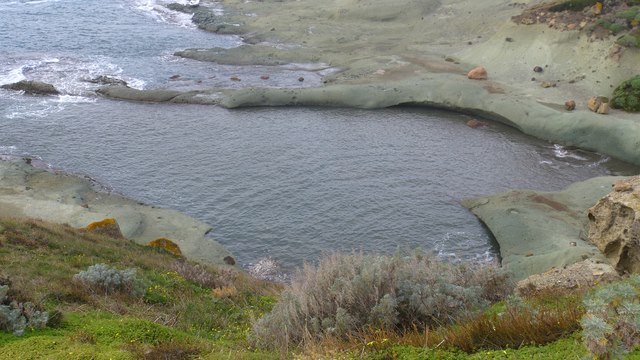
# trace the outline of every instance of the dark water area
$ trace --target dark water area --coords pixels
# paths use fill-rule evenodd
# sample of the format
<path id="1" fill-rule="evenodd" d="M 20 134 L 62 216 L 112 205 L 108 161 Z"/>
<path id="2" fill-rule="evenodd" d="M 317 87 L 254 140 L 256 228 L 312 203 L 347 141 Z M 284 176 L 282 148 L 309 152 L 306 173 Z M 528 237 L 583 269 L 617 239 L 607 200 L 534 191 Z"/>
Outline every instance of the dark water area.
<path id="1" fill-rule="evenodd" d="M 301 72 L 312 81 L 321 75 L 302 65 L 280 68 L 226 67 L 175 58 L 172 51 L 189 47 L 236 46 L 240 39 L 196 31 L 187 19 L 151 1 L 44 0 L 0 2 L 0 84 L 26 79 L 49 81 L 64 91 L 62 97 L 29 97 L 0 89 L 0 154 L 37 157 L 67 172 L 90 175 L 112 190 L 149 204 L 177 209 L 214 226 L 211 236 L 228 248 L 244 266 L 268 256 L 278 260 L 286 272 L 327 252 L 359 250 L 385 254 L 420 247 L 446 258 L 489 261 L 497 256 L 489 234 L 476 218 L 459 204 L 461 199 L 518 188 L 555 191 L 573 182 L 601 175 L 638 173 L 638 168 L 595 153 L 565 148 L 526 136 L 509 127 L 491 121 L 486 128 L 472 129 L 466 126 L 467 116 L 430 109 L 403 107 L 379 110 L 363 110 L 332 108 L 259 108 L 228 110 L 213 106 L 150 104 L 113 101 L 96 97 L 84 79 L 105 74 L 119 77 L 140 88 L 166 87 L 181 88 L 201 84 L 226 86 L 230 73 L 255 78 L 266 70 L 284 79 L 296 79 Z M 184 81 L 174 83 L 168 78 L 178 73 Z"/>

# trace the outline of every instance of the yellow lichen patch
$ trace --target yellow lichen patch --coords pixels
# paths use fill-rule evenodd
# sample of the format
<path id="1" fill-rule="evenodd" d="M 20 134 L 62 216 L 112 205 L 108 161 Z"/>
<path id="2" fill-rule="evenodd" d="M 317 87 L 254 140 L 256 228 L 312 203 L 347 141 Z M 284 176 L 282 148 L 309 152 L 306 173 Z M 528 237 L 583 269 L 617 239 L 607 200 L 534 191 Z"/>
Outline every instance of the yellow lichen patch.
<path id="1" fill-rule="evenodd" d="M 109 236 L 115 238 L 124 238 L 124 237 L 117 222 L 114 218 L 106 218 L 106 219 L 88 224 L 85 229 L 90 232 Z"/>
<path id="2" fill-rule="evenodd" d="M 106 219 L 99 221 L 94 222 L 89 224 L 86 228 L 88 231 L 92 231 L 96 229 L 114 225 L 118 225 L 115 219 L 113 218 L 106 218 Z"/>
<path id="3" fill-rule="evenodd" d="M 176 256 L 182 257 L 183 256 L 179 246 L 172 241 L 166 238 L 158 238 L 158 239 L 150 241 L 148 245 L 152 247 L 156 247 L 161 248 Z"/>

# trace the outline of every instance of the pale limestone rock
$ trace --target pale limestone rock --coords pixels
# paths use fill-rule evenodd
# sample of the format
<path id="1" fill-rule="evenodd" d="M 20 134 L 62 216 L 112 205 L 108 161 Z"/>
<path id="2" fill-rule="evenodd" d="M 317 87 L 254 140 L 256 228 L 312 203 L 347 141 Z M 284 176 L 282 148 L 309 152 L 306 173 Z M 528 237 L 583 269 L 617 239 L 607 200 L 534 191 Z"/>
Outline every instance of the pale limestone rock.
<path id="1" fill-rule="evenodd" d="M 587 106 L 591 111 L 596 112 L 602 103 L 602 101 L 596 96 L 594 96 L 590 98 L 587 103 Z"/>
<path id="2" fill-rule="evenodd" d="M 599 114 L 608 114 L 610 108 L 608 103 L 604 102 L 598 107 L 598 108 L 596 112 Z"/>
<path id="3" fill-rule="evenodd" d="M 570 265 L 563 268 L 554 268 L 544 273 L 532 275 L 525 279 L 518 282 L 516 286 L 516 292 L 521 295 L 531 295 L 541 291 L 556 291 L 560 292 L 570 290 L 586 287 L 591 287 L 600 283 L 618 280 L 620 277 L 613 267 L 608 264 L 596 261 L 592 259 L 588 259 Z"/>
<path id="4" fill-rule="evenodd" d="M 612 192 L 603 197 L 595 206 L 590 208 L 588 213 L 589 221 L 588 239 L 600 250 L 619 273 L 631 273 L 640 272 L 640 175 L 615 182 Z"/>

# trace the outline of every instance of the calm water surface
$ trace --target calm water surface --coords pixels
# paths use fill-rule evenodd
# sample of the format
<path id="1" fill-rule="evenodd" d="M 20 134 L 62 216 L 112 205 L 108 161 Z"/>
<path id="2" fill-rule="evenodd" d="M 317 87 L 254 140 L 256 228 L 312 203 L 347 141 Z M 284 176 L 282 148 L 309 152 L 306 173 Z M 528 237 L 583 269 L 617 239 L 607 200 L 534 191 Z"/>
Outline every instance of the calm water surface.
<path id="1" fill-rule="evenodd" d="M 382 253 L 421 247 L 449 258 L 486 260 L 496 256 L 489 234 L 469 212 L 458 204 L 462 198 L 518 188 L 557 190 L 572 182 L 600 175 L 638 173 L 638 168 L 595 154 L 539 141 L 495 122 L 486 128 L 472 129 L 466 126 L 467 116 L 420 108 L 397 108 L 373 111 L 317 108 L 265 108 L 230 110 L 209 106 L 145 104 L 112 101 L 93 96 L 94 85 L 83 80 L 104 74 L 121 77 L 137 88 L 219 86 L 239 86 L 228 79 L 238 73 L 249 83 L 260 83 L 259 74 L 270 73 L 273 82 L 260 84 L 291 86 L 303 74 L 306 87 L 320 82 L 322 64 L 273 68 L 220 66 L 174 58 L 172 52 L 187 47 L 237 46 L 241 39 L 200 32 L 191 26 L 188 17 L 171 12 L 152 1 L 43 0 L 1 2 L 0 10 L 0 85 L 27 78 L 51 82 L 65 93 L 60 97 L 42 98 L 0 91 L 0 154 L 37 156 L 57 168 L 92 176 L 115 191 L 150 204 L 174 208 L 213 225 L 212 237 L 230 249 L 244 266 L 267 256 L 277 259 L 287 272 L 305 260 L 313 261 L 323 252 L 354 249 Z M 176 82 L 168 78 L 181 75 Z"/>

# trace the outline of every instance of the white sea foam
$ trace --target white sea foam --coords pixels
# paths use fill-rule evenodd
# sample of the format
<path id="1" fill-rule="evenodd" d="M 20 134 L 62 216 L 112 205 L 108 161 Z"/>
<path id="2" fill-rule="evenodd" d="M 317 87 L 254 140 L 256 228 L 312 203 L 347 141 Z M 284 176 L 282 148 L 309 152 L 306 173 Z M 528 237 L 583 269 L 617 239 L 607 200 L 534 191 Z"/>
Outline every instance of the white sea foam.
<path id="1" fill-rule="evenodd" d="M 578 155 L 574 152 L 567 150 L 562 146 L 557 144 L 553 144 L 553 149 L 554 155 L 558 158 L 570 158 L 583 161 L 588 159 L 584 157 Z"/>
<path id="2" fill-rule="evenodd" d="M 56 101 L 60 103 L 93 103 L 97 101 L 97 98 L 93 98 L 81 96 L 67 95 L 62 95 L 58 96 Z"/>
<path id="3" fill-rule="evenodd" d="M 191 21 L 192 15 L 171 10 L 164 6 L 164 3 L 159 3 L 155 0 L 135 0 L 134 3 L 135 8 L 157 21 L 188 28 L 197 28 Z M 187 1 L 174 1 L 180 3 L 187 4 Z"/>
<path id="4" fill-rule="evenodd" d="M 0 154 L 7 155 L 13 155 L 17 151 L 17 147 L 12 145 L 6 146 L 0 145 Z"/>

